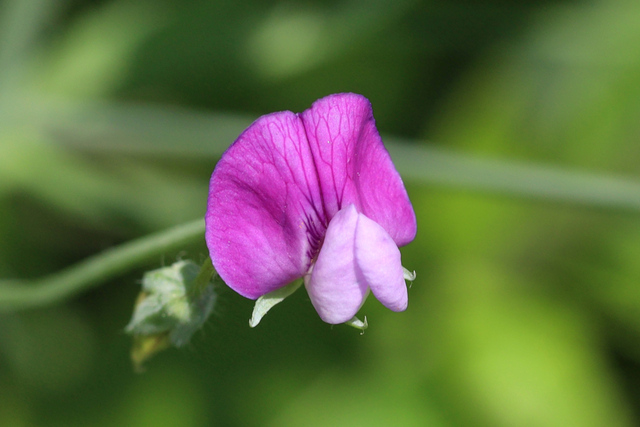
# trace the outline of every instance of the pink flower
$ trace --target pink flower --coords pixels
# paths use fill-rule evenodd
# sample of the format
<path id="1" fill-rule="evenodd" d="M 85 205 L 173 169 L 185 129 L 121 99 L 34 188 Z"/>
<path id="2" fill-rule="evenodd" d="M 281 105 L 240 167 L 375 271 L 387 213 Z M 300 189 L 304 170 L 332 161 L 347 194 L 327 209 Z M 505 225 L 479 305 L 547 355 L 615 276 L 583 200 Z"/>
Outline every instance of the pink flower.
<path id="1" fill-rule="evenodd" d="M 391 310 L 402 311 L 407 308 L 407 290 L 398 247 L 410 243 L 416 235 L 416 218 L 402 181 L 377 131 L 369 101 L 361 95 L 347 93 L 327 96 L 315 102 L 311 108 L 300 114 L 285 111 L 262 116 L 243 132 L 224 154 L 212 173 L 206 218 L 206 240 L 214 267 L 228 286 L 246 298 L 256 299 L 302 277 L 312 303 L 323 321 L 333 324 L 347 322 L 355 316 L 370 290 L 379 301 Z"/>

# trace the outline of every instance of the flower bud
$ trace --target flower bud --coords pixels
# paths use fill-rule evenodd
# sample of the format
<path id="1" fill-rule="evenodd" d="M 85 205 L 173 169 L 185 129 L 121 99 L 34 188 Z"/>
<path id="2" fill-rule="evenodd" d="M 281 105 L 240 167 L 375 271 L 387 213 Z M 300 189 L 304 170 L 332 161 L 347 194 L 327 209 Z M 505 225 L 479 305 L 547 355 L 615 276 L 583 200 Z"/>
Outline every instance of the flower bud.
<path id="1" fill-rule="evenodd" d="M 180 347 L 188 343 L 191 337 L 204 323 L 212 312 L 216 297 L 213 287 L 212 278 L 215 272 L 209 260 L 201 267 L 189 260 L 181 260 L 172 265 L 145 273 L 142 282 L 142 289 L 135 306 L 132 318 L 124 330 L 135 338 L 132 353 L 132 360 L 139 370 L 143 362 L 156 353 L 171 346 Z"/>

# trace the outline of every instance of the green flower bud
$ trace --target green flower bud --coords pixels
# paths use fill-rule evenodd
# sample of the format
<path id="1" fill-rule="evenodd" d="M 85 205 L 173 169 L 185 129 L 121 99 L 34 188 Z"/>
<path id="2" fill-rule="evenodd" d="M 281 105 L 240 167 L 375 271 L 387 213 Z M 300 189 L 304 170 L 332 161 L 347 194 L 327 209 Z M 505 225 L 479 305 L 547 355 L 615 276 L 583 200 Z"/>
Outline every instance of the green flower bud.
<path id="1" fill-rule="evenodd" d="M 143 277 L 142 289 L 135 306 L 132 318 L 124 330 L 135 337 L 132 353 L 132 359 L 137 368 L 141 368 L 142 363 L 154 354 L 171 346 L 180 347 L 188 343 L 191 337 L 204 323 L 212 312 L 216 297 L 213 286 L 212 279 L 215 272 L 209 259 L 201 268 L 189 260 L 181 260 L 170 266 L 147 272 Z"/>

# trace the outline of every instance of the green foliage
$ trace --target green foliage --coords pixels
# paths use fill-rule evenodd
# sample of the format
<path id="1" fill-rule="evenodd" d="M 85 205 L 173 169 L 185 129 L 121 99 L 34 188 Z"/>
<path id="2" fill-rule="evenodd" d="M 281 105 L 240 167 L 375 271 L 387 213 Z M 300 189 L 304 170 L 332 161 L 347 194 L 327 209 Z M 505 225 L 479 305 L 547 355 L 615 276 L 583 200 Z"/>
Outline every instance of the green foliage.
<path id="1" fill-rule="evenodd" d="M 640 5 L 632 0 L 513 2 L 497 1 L 245 1 L 112 0 L 94 1 L 3 0 L 0 4 L 0 278 L 0 316 L 0 426 L 144 426 L 148 425 L 317 426 L 632 426 L 640 422 L 640 217 L 639 173 L 640 97 Z M 117 254 L 88 259 L 84 272 L 69 267 L 116 244 L 204 216 L 209 176 L 219 155 L 257 115 L 285 109 L 300 111 L 321 96 L 340 91 L 360 92 L 371 99 L 381 133 L 391 135 L 389 147 L 406 182 L 419 219 L 418 239 L 403 249 L 403 265 L 417 272 L 406 313 L 390 313 L 370 298 L 361 311 L 371 325 L 363 337 L 349 327 L 330 327 L 319 320 L 303 291 L 293 294 L 253 330 L 246 324 L 253 304 L 221 286 L 213 316 L 185 350 L 165 352 L 149 363 L 145 375 L 134 376 L 129 361 L 129 338 L 123 333 L 145 264 L 153 269 L 185 256 L 200 261 L 208 257 L 202 239 L 193 237 L 201 222 L 182 230 L 181 246 L 159 244 L 151 257 L 123 263 Z M 107 258 L 110 268 L 91 270 Z"/>

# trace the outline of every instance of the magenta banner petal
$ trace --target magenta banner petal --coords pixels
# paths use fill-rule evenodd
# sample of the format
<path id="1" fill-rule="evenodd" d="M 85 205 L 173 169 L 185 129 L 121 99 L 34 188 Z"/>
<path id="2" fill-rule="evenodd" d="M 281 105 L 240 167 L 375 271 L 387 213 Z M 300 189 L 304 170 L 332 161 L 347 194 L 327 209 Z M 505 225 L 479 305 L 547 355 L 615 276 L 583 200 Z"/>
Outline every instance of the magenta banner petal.
<path id="1" fill-rule="evenodd" d="M 402 311 L 407 308 L 408 298 L 402 265 L 400 252 L 394 241 L 382 227 L 364 215 L 359 213 L 355 237 L 355 258 L 361 274 L 377 299 L 388 308 L 394 311 Z"/>
<path id="2" fill-rule="evenodd" d="M 262 117 L 252 124 L 223 155 L 212 174 L 206 219 L 206 239 L 214 266 L 221 277 L 230 287 L 243 296 L 254 299 L 303 276 L 310 267 L 311 259 L 317 252 L 327 221 L 322 214 L 322 203 L 316 170 L 303 127 L 298 116 L 290 112 L 281 112 Z"/>
<path id="3" fill-rule="evenodd" d="M 359 274 L 355 263 L 354 250 L 354 243 L 359 214 L 353 205 L 349 205 L 348 207 L 338 212 L 332 219 L 326 232 L 325 241 L 319 254 L 309 280 L 305 280 L 307 291 L 316 310 L 323 321 L 333 324 L 343 323 L 351 319 L 356 313 L 364 301 L 368 288 Z"/>
<path id="4" fill-rule="evenodd" d="M 322 192 L 325 209 L 330 217 L 343 207 L 353 203 L 357 209 L 382 226 L 398 246 L 407 244 L 414 239 L 416 232 L 416 218 L 402 181 L 377 131 L 370 102 L 361 95 L 347 93 L 328 96 L 315 102 L 312 107 L 301 114 L 307 136 L 315 162 Z"/>

